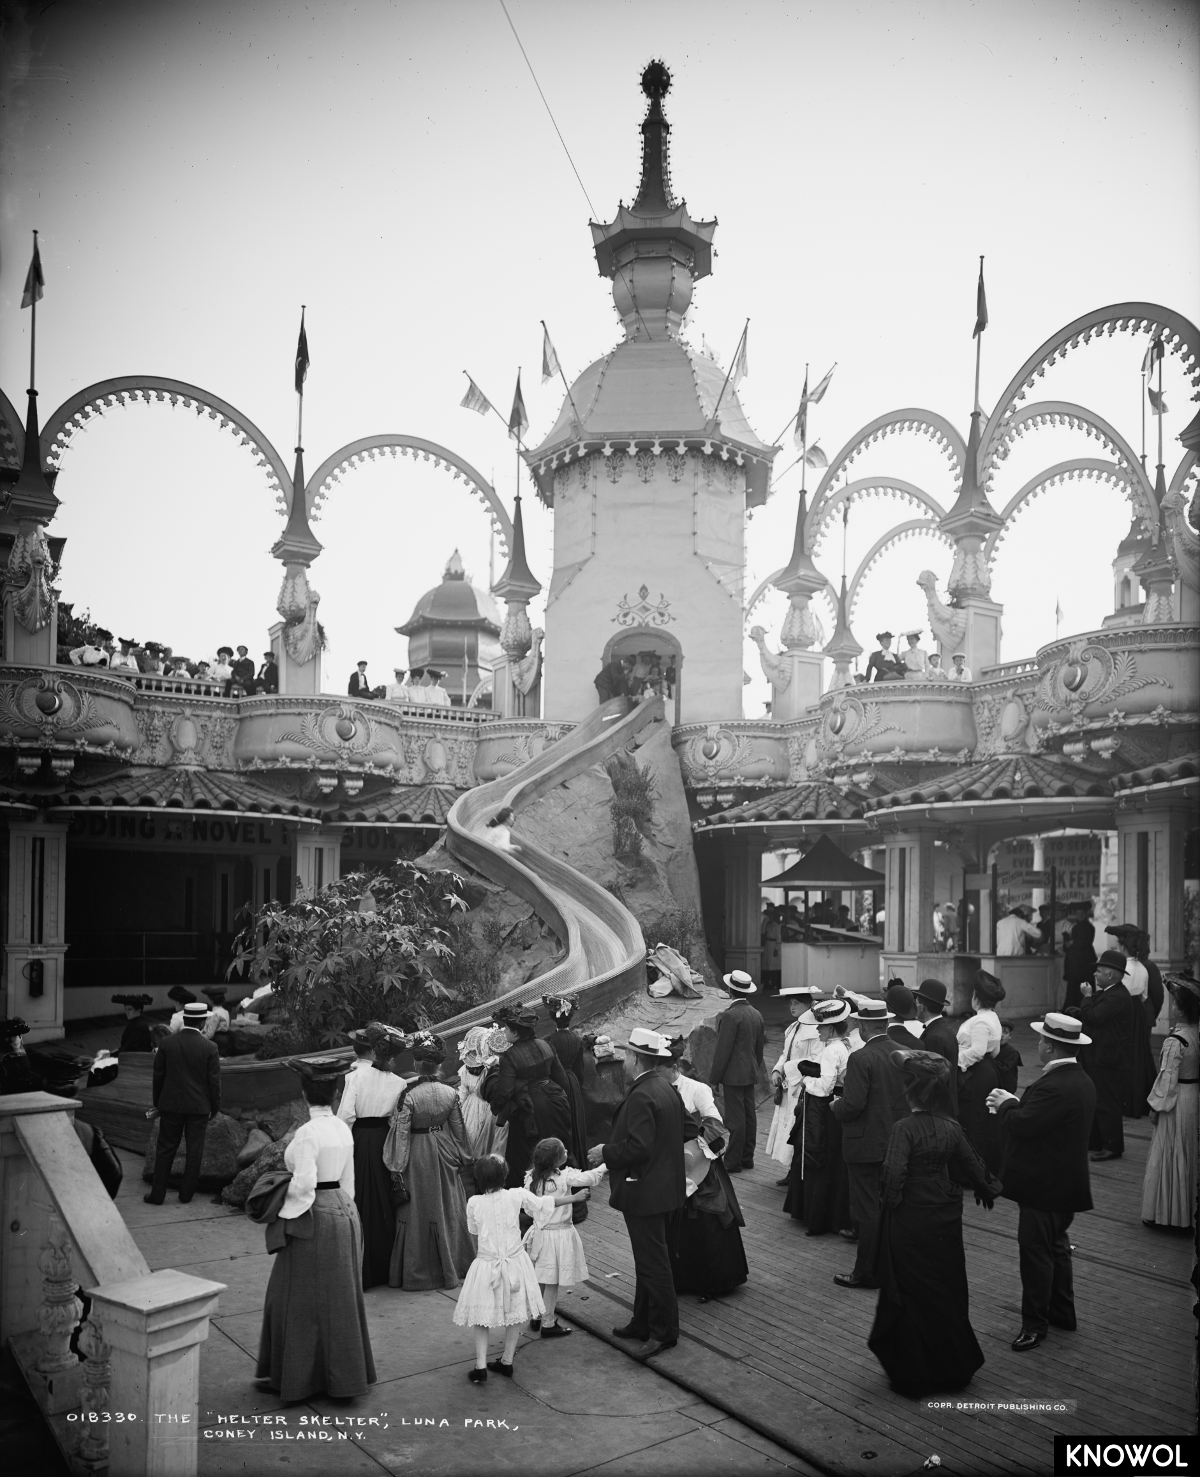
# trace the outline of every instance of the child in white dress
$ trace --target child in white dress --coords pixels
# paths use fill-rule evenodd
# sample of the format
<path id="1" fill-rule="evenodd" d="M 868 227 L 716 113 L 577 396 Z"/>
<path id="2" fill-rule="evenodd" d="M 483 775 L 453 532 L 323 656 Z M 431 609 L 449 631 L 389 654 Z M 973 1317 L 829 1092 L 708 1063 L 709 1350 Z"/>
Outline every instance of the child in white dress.
<path id="1" fill-rule="evenodd" d="M 475 1338 L 475 1366 L 468 1374 L 472 1383 L 484 1383 L 489 1369 L 511 1379 L 513 1358 L 522 1326 L 545 1311 L 532 1263 L 522 1244 L 519 1215 L 523 1211 L 532 1218 L 535 1227 L 545 1225 L 557 1206 L 587 1197 L 587 1191 L 537 1197 L 526 1189 L 504 1188 L 507 1162 L 496 1154 L 476 1160 L 473 1171 L 478 1192 L 467 1201 L 467 1228 L 477 1240 L 477 1254 L 463 1280 L 453 1317 L 454 1324 L 471 1328 Z M 504 1355 L 493 1361 L 487 1361 L 489 1330 L 499 1327 L 504 1329 Z"/>
<path id="2" fill-rule="evenodd" d="M 560 1286 L 572 1286 L 588 1279 L 588 1272 L 582 1240 L 574 1226 L 570 1206 L 562 1205 L 540 1228 L 536 1223 L 526 1233 L 523 1243 L 531 1258 L 544 1304 L 544 1313 L 530 1323 L 534 1332 L 540 1328 L 542 1339 L 566 1336 L 572 1331 L 556 1321 L 556 1302 Z M 590 1171 L 567 1167 L 568 1154 L 564 1144 L 554 1137 L 538 1141 L 533 1151 L 532 1166 L 525 1174 L 525 1188 L 536 1196 L 561 1195 L 575 1190 L 595 1188 L 608 1171 L 604 1164 Z"/>

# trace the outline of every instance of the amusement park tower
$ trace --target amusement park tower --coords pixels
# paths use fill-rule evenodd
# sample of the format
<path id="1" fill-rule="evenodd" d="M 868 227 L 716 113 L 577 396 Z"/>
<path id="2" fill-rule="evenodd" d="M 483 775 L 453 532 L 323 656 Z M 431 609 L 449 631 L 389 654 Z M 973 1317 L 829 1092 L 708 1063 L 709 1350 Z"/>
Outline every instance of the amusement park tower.
<path id="1" fill-rule="evenodd" d="M 607 223 L 590 223 L 598 272 L 610 280 L 625 339 L 575 379 L 550 434 L 526 455 L 541 498 L 554 512 L 554 564 L 546 611 L 545 715 L 552 719 L 579 719 L 597 700 L 592 680 L 603 664 L 629 654 L 675 674 L 675 721 L 685 723 L 741 717 L 743 684 L 744 525 L 746 510 L 767 500 L 774 449 L 761 442 L 749 425 L 736 395 L 736 375 L 687 345 L 681 337 L 695 282 L 711 273 L 716 220 L 696 221 L 672 191 L 669 167 L 669 125 L 662 108 L 671 78 L 662 62 L 652 62 L 641 77 L 649 107 L 642 125 L 642 175 L 635 201 Z"/>

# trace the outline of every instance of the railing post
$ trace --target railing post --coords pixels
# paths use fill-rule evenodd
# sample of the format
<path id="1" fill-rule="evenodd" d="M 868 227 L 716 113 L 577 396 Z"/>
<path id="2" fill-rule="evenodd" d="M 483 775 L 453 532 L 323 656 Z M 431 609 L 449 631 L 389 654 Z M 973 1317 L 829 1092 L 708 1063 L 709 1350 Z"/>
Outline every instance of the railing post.
<path id="1" fill-rule="evenodd" d="M 44 1341 L 44 1349 L 35 1366 L 37 1373 L 46 1377 L 49 1386 L 51 1376 L 75 1369 L 78 1362 L 70 1346 L 71 1338 L 83 1312 L 83 1305 L 76 1295 L 78 1289 L 73 1270 L 71 1247 L 63 1223 L 51 1207 L 44 1207 L 50 1211 L 50 1231 L 38 1257 L 38 1265 L 43 1274 L 43 1300 L 38 1312 L 38 1329 Z"/>
<path id="2" fill-rule="evenodd" d="M 163 1270 L 131 1281 L 91 1289 L 91 1318 L 102 1344 L 110 1349 L 111 1375 L 109 1394 L 112 1409 L 125 1418 L 108 1424 L 110 1477 L 193 1477 L 196 1472 L 199 1407 L 199 1346 L 208 1336 L 209 1322 L 225 1285 L 172 1270 Z"/>
<path id="3" fill-rule="evenodd" d="M 111 1349 L 104 1341 L 98 1326 L 89 1319 L 81 1327 L 78 1346 L 85 1359 L 82 1378 L 81 1407 L 83 1433 L 77 1454 L 79 1461 L 90 1470 L 105 1469 L 109 1464 L 109 1428 L 107 1417 L 110 1410 Z"/>

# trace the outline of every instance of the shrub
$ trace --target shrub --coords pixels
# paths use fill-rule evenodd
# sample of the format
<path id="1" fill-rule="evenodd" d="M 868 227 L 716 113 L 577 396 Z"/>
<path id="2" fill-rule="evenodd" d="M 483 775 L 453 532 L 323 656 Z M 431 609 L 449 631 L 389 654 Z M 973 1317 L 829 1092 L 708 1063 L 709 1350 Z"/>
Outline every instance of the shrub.
<path id="1" fill-rule="evenodd" d="M 341 878 L 315 895 L 286 904 L 271 902 L 253 913 L 240 938 L 229 974 L 244 967 L 243 981 L 251 988 L 266 982 L 272 985 L 284 1019 L 267 1040 L 281 1052 L 345 1045 L 348 1031 L 374 1019 L 407 1031 L 423 1029 L 457 1010 L 461 992 L 438 977 L 450 971 L 456 913 L 466 907 L 459 878 L 450 872 L 424 872 L 400 860 L 374 877 L 360 871 Z M 375 906 L 364 910 L 368 882 Z"/>
<path id="2" fill-rule="evenodd" d="M 614 855 L 620 859 L 635 860 L 642 855 L 644 833 L 653 821 L 658 787 L 652 772 L 642 770 L 631 760 L 618 756 L 607 766 L 614 792 L 611 804 Z"/>

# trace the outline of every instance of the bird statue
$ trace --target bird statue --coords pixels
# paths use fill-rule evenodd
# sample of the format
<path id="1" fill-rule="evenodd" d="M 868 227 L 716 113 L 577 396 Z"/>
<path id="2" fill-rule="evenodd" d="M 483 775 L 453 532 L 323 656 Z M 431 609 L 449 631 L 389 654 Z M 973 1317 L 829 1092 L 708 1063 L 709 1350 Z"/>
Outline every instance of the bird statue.
<path id="1" fill-rule="evenodd" d="M 513 684 L 522 695 L 528 695 L 536 684 L 541 672 L 541 650 L 544 633 L 541 627 L 533 629 L 531 649 L 518 661 L 513 663 L 511 668 Z"/>
<path id="2" fill-rule="evenodd" d="M 780 693 L 785 692 L 790 684 L 791 672 L 787 663 L 778 655 L 770 652 L 765 643 L 765 629 L 757 624 L 750 631 L 750 637 L 758 647 L 763 673 L 776 691 Z"/>
<path id="3" fill-rule="evenodd" d="M 934 636 L 944 651 L 952 654 L 960 648 L 967 631 L 968 618 L 966 612 L 954 609 L 944 604 L 937 595 L 937 580 L 932 571 L 925 570 L 918 577 L 916 583 L 925 591 L 929 623 Z"/>

